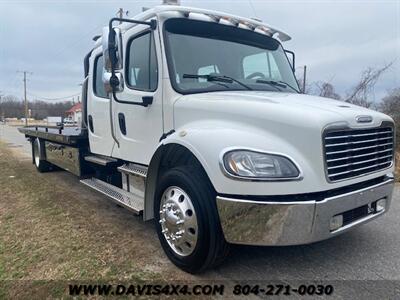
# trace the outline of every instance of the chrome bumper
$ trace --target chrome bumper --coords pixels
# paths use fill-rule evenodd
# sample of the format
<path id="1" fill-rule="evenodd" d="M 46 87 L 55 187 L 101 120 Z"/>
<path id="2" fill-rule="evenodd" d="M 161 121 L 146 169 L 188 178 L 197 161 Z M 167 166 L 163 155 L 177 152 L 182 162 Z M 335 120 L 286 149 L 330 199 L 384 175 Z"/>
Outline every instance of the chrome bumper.
<path id="1" fill-rule="evenodd" d="M 236 199 L 217 196 L 217 206 L 224 235 L 226 240 L 231 243 L 238 244 L 263 245 L 289 245 L 306 244 L 326 239 L 344 232 L 358 225 L 363 224 L 383 214 L 389 209 L 394 185 L 393 176 L 388 176 L 384 182 L 358 190 L 317 201 L 277 202 L 270 201 L 266 202 Z M 385 209 L 378 211 L 373 211 L 352 221 L 331 232 L 330 225 L 332 217 L 373 203 L 381 199 L 386 199 Z"/>

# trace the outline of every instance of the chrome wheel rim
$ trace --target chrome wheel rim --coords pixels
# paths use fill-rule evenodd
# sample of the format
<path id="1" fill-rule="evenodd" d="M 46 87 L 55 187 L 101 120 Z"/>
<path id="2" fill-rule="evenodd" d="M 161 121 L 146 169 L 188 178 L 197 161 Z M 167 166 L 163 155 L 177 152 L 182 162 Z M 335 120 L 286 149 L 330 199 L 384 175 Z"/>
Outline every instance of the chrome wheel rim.
<path id="1" fill-rule="evenodd" d="M 34 142 L 34 158 L 35 164 L 38 168 L 39 167 L 40 161 L 40 148 L 39 141 L 37 138 Z"/>
<path id="2" fill-rule="evenodd" d="M 162 234 L 173 251 L 180 256 L 188 256 L 193 252 L 197 243 L 198 235 L 198 227 L 197 218 L 192 201 L 186 192 L 180 188 L 175 186 L 173 186 L 166 189 L 163 194 L 160 203 L 160 219 L 159 221 L 161 225 Z"/>

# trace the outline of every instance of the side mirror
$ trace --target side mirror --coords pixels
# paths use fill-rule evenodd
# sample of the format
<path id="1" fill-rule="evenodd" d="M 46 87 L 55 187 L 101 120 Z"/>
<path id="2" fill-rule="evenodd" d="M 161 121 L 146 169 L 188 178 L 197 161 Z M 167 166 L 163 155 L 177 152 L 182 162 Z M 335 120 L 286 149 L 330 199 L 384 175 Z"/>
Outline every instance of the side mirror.
<path id="1" fill-rule="evenodd" d="M 103 74 L 103 78 L 102 78 L 105 90 L 108 93 L 119 92 L 123 91 L 123 77 L 121 72 L 115 72 L 115 70 L 122 70 L 123 66 L 122 36 L 119 28 L 113 28 L 110 32 L 109 27 L 103 27 L 102 39 L 103 59 L 104 65 Z M 112 69 L 114 69 L 115 76 L 112 76 Z"/>
<path id="2" fill-rule="evenodd" d="M 154 31 L 157 27 L 157 21 L 153 19 L 149 22 L 122 18 L 112 18 L 109 22 L 109 26 L 103 28 L 102 37 L 103 63 L 104 62 L 103 74 L 102 78 L 105 90 L 107 93 L 111 94 L 110 102 L 110 106 L 114 98 L 117 101 L 122 101 L 117 99 L 116 93 L 123 91 L 124 83 L 122 72 L 123 68 L 123 58 L 122 35 L 120 28 L 114 28 L 112 24 L 115 21 L 147 25 Z M 129 103 L 146 107 L 152 103 L 153 99 L 152 97 L 143 97 L 142 102 L 129 102 Z M 118 141 L 114 138 L 118 145 L 119 145 Z"/>
<path id="3" fill-rule="evenodd" d="M 103 70 L 103 75 L 102 79 L 104 87 L 105 90 L 107 94 L 115 92 L 122 92 L 124 88 L 124 82 L 122 73 L 116 71 L 114 76 L 113 77 L 111 72 L 107 72 L 106 70 Z"/>
<path id="4" fill-rule="evenodd" d="M 123 53 L 122 40 L 122 36 L 121 32 L 119 28 L 113 28 L 110 32 L 109 27 L 104 27 L 102 35 L 102 47 L 103 51 L 104 67 L 106 71 L 111 72 L 111 63 L 113 66 L 114 70 L 121 70 L 123 67 Z"/>
<path id="5" fill-rule="evenodd" d="M 292 68 L 293 72 L 295 72 L 295 53 L 292 51 L 288 50 L 284 50 L 287 56 Z M 288 55 L 291 56 L 291 60 L 290 61 Z"/>

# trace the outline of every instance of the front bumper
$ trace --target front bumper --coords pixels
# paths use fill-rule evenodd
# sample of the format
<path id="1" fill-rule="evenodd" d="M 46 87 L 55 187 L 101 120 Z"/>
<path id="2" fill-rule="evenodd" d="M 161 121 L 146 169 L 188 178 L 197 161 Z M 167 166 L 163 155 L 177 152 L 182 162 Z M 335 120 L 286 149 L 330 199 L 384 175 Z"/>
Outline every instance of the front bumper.
<path id="1" fill-rule="evenodd" d="M 217 196 L 217 205 L 224 236 L 227 241 L 234 244 L 267 245 L 271 246 L 307 244 L 326 239 L 344 232 L 358 225 L 363 224 L 383 214 L 389 209 L 394 185 L 393 175 L 388 175 L 383 182 L 364 188 L 321 200 L 277 202 L 271 201 L 257 201 L 237 199 Z M 346 220 L 341 227 L 335 230 L 331 230 L 330 224 L 333 217 L 342 213 Z M 384 209 L 377 211 L 376 206 L 376 200 L 386 199 L 386 205 Z"/>

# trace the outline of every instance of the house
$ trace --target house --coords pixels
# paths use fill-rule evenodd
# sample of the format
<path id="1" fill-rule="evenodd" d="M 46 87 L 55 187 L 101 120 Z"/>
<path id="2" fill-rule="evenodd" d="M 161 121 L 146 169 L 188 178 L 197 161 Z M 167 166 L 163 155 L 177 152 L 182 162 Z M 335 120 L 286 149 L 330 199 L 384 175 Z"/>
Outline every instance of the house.
<path id="1" fill-rule="evenodd" d="M 66 117 L 72 122 L 77 124 L 81 124 L 82 118 L 82 105 L 81 103 L 77 103 L 68 110 L 66 112 Z"/>

